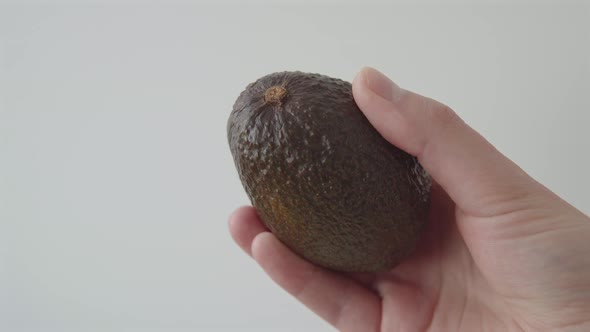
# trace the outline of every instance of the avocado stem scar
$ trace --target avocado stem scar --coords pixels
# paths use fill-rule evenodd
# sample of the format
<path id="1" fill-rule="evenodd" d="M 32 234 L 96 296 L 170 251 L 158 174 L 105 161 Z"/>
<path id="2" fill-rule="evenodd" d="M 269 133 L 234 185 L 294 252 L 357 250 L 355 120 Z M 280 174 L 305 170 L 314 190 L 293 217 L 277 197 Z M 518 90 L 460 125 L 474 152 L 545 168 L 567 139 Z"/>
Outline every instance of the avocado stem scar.
<path id="1" fill-rule="evenodd" d="M 280 86 L 272 86 L 265 91 L 264 95 L 264 99 L 266 103 L 273 104 L 281 105 L 282 100 L 286 97 L 287 93 L 287 91 L 284 87 Z"/>

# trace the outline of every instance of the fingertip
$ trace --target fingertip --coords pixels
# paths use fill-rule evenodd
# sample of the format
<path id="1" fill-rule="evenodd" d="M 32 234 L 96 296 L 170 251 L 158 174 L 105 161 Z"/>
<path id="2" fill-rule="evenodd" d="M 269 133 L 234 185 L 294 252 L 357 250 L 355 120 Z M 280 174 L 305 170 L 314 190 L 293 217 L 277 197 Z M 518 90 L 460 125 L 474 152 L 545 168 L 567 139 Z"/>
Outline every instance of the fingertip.
<path id="1" fill-rule="evenodd" d="M 253 207 L 249 206 L 241 206 L 233 211 L 228 218 L 228 226 L 231 232 L 233 231 L 241 220 L 249 218 L 252 213 Z"/>
<path id="2" fill-rule="evenodd" d="M 394 99 L 400 96 L 395 92 L 397 97 L 393 97 L 395 89 L 401 90 L 393 82 L 371 67 L 364 67 L 357 75 L 353 81 L 352 91 L 355 102 L 367 119 L 378 132 L 388 141 L 392 144 L 405 151 L 412 154 L 412 140 L 407 138 L 411 129 L 407 122 L 399 111 L 399 106 L 386 98 L 392 98 Z M 378 78 L 371 78 L 368 76 L 376 76 L 377 74 Z M 372 79 L 372 83 L 368 82 Z"/>
<path id="3" fill-rule="evenodd" d="M 231 235 L 234 240 L 247 254 L 251 255 L 252 250 L 251 249 L 253 241 L 258 234 L 267 231 L 266 227 L 262 224 L 256 211 L 252 206 L 245 206 L 237 209 L 230 215 L 228 222 L 229 230 Z"/>
<path id="4" fill-rule="evenodd" d="M 380 73 L 378 70 L 373 67 L 369 66 L 363 66 L 358 72 L 355 78 L 356 79 L 360 79 L 365 81 L 366 83 L 366 78 L 371 75 L 375 73 Z"/>
<path id="5" fill-rule="evenodd" d="M 375 70 L 375 69 L 369 66 L 363 66 L 357 73 L 354 78 L 353 80 L 353 84 L 354 86 L 356 82 L 356 85 L 362 84 L 365 82 L 365 78 L 367 74 L 368 73 Z"/>
<path id="6" fill-rule="evenodd" d="M 273 252 L 273 250 L 266 250 L 269 248 L 276 247 L 278 240 L 272 233 L 268 232 L 261 232 L 255 236 L 252 242 L 251 249 L 251 253 L 253 258 L 258 262 L 262 262 L 267 261 L 267 256 Z"/>
<path id="7" fill-rule="evenodd" d="M 368 90 L 383 99 L 394 104 L 400 102 L 406 91 L 402 89 L 386 75 L 376 69 L 369 67 L 364 67 L 357 75 L 355 84 L 363 90 Z"/>
<path id="8" fill-rule="evenodd" d="M 303 280 L 305 280 L 307 275 L 319 268 L 303 259 L 288 248 L 281 242 L 270 232 L 257 234 L 252 244 L 252 255 L 257 262 L 261 267 L 273 280 L 290 293 L 295 295 L 298 291 Z"/>
<path id="9" fill-rule="evenodd" d="M 362 105 L 367 103 L 372 95 L 372 94 L 366 83 L 366 76 L 368 71 L 374 70 L 370 67 L 363 67 L 355 76 L 352 82 L 352 86 L 353 96 L 357 104 L 360 106 L 362 111 Z"/>

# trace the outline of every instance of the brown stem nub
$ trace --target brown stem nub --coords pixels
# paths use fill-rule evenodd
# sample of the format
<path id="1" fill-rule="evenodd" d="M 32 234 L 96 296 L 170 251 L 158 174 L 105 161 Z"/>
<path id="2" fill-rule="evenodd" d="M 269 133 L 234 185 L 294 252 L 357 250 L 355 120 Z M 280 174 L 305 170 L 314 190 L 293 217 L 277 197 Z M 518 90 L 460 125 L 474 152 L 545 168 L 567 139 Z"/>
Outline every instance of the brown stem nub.
<path id="1" fill-rule="evenodd" d="M 280 105 L 282 101 L 286 96 L 287 95 L 287 91 L 284 87 L 280 86 L 272 86 L 265 91 L 264 95 L 264 99 L 266 103 L 275 104 Z"/>

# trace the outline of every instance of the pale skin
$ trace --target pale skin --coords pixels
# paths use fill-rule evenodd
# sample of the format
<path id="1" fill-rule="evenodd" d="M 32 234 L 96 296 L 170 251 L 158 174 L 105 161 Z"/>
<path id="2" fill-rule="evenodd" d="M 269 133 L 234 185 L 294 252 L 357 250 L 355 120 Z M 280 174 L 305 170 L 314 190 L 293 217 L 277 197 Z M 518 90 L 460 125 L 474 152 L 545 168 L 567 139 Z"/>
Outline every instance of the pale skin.
<path id="1" fill-rule="evenodd" d="M 433 178 L 432 201 L 428 226 L 416 252 L 390 271 L 373 274 L 348 274 L 336 273 L 311 264 L 293 253 L 263 226 L 253 207 L 241 207 L 233 213 L 229 221 L 230 233 L 238 245 L 257 262 L 274 281 L 311 310 L 340 331 L 590 331 L 590 218 L 563 200 L 529 176 L 465 123 L 448 107 L 433 100 L 402 89 L 374 68 L 364 68 L 353 81 L 353 92 L 355 100 L 372 125 L 391 143 L 416 157 Z"/>

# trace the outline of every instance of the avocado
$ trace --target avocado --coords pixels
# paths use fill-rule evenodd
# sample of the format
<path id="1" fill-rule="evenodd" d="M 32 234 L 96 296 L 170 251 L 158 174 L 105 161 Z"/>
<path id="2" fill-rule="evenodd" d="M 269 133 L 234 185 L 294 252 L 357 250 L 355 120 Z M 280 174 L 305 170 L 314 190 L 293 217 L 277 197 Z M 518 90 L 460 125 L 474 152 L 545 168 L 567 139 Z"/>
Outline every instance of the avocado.
<path id="1" fill-rule="evenodd" d="M 414 250 L 428 215 L 431 179 L 415 158 L 390 144 L 375 130 L 354 102 L 351 83 L 322 75 L 296 71 L 269 74 L 248 85 L 235 102 L 227 126 L 229 146 L 240 178 L 248 196 L 264 224 L 290 249 L 312 263 L 337 271 L 348 272 L 375 272 L 393 267 Z"/>

